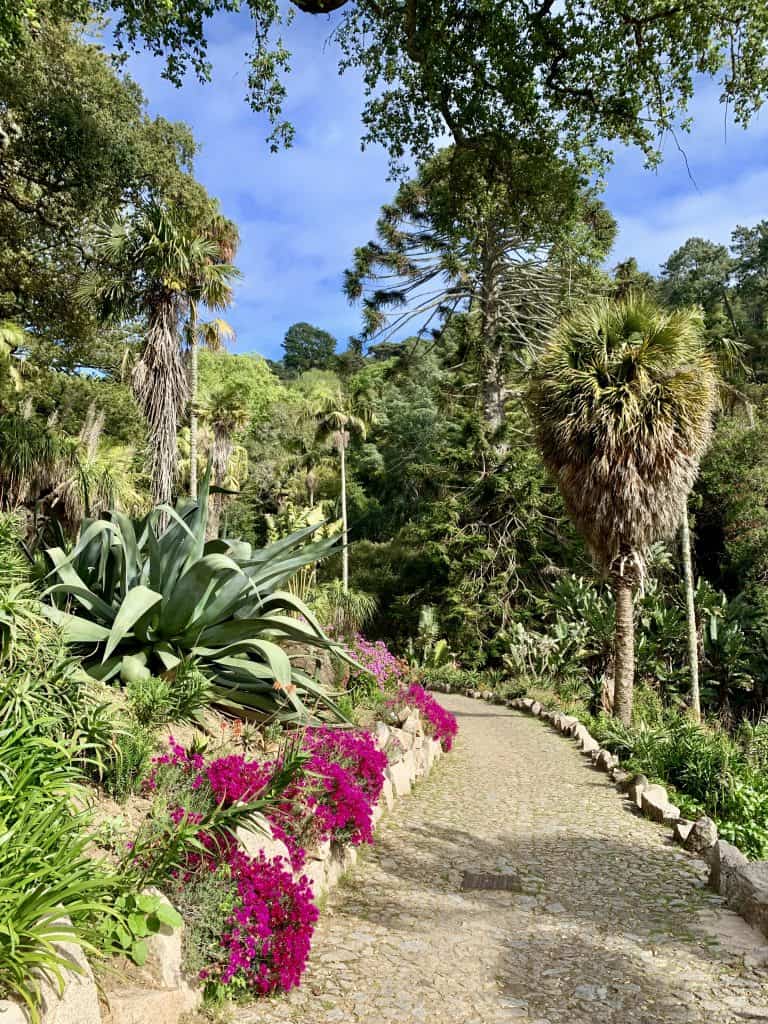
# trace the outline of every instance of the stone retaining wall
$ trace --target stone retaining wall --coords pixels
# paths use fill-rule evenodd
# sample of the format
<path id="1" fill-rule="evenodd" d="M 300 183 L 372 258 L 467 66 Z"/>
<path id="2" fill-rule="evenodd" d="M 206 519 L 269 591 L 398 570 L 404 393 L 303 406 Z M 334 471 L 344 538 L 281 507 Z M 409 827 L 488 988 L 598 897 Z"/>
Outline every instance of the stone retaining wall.
<path id="1" fill-rule="evenodd" d="M 676 841 L 688 852 L 703 859 L 709 867 L 709 885 L 726 899 L 728 906 L 768 937 L 768 862 L 751 862 L 734 846 L 718 837 L 717 827 L 709 817 L 703 817 L 694 822 L 682 818 L 680 809 L 671 802 L 665 787 L 651 783 L 644 775 L 631 775 L 621 769 L 618 759 L 607 750 L 603 749 L 576 718 L 546 709 L 540 703 L 529 698 L 518 698 L 507 702 L 509 706 L 541 718 L 562 733 L 576 739 L 582 752 L 589 757 L 595 766 L 609 774 L 619 790 L 648 818 L 671 828 Z"/>
<path id="2" fill-rule="evenodd" d="M 202 1000 L 201 990 L 184 978 L 181 971 L 183 928 L 174 930 L 163 926 L 161 932 L 150 939 L 151 957 L 164 988 L 125 985 L 107 989 L 108 1007 L 100 1006 L 99 993 L 91 967 L 79 946 L 73 943 L 57 944 L 56 949 L 72 962 L 74 971 L 64 972 L 65 983 L 62 992 L 45 980 L 41 981 L 42 1000 L 40 1024 L 176 1024 L 183 1015 L 197 1008 Z M 426 735 L 419 711 L 406 707 L 390 725 L 378 721 L 375 731 L 376 744 L 389 756 L 383 791 L 373 814 L 374 828 L 398 798 L 410 793 L 413 786 L 428 775 L 442 755 L 441 743 Z M 316 899 L 321 899 L 357 861 L 357 849 L 350 845 L 326 842 L 307 854 L 307 862 L 300 872 L 310 879 Z M 257 856 L 261 850 L 269 857 L 282 856 L 288 860 L 288 850 L 279 839 L 246 830 L 238 830 L 238 839 L 248 855 Z M 30 1017 L 22 1006 L 11 1000 L 0 1000 L 0 1024 L 29 1024 Z"/>

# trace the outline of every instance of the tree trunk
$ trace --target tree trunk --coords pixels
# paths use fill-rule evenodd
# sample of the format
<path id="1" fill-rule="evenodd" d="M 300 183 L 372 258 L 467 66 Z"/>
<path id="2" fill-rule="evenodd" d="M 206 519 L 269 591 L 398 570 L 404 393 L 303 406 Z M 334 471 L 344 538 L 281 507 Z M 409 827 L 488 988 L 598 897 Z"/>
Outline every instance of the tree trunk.
<path id="1" fill-rule="evenodd" d="M 694 595 L 694 583 L 692 565 L 691 543 L 687 509 L 686 507 L 681 524 L 681 544 L 685 583 L 690 677 L 691 681 L 691 705 L 693 716 L 697 722 L 701 722 L 701 712 L 699 678 L 698 640 Z"/>
<path id="2" fill-rule="evenodd" d="M 222 486 L 227 474 L 227 470 L 232 451 L 232 440 L 228 428 L 215 422 L 213 428 L 214 437 L 211 458 L 212 478 L 214 485 Z M 208 510 L 208 517 L 206 531 L 206 540 L 218 538 L 224 496 L 220 492 L 209 495 Z"/>
<path id="3" fill-rule="evenodd" d="M 614 716 L 627 726 L 631 725 L 633 696 L 634 672 L 634 630 L 633 607 L 633 587 L 631 578 L 615 572 L 613 580 L 613 587 L 616 609 L 614 664 Z"/>
<path id="4" fill-rule="evenodd" d="M 497 458 L 502 458 L 506 453 L 508 445 L 499 437 L 505 425 L 507 392 L 504 359 L 504 341 L 500 323 L 501 311 L 501 300 L 500 289 L 501 283 L 502 259 L 496 238 L 488 238 L 483 249 L 483 276 L 481 294 L 481 334 L 483 375 L 482 388 L 483 410 L 487 435 L 491 440 L 493 450 Z"/>
<path id="5" fill-rule="evenodd" d="M 198 427 L 196 411 L 196 406 L 198 394 L 198 345 L 196 315 L 193 310 L 190 315 L 190 333 L 189 337 L 190 355 L 190 391 L 189 436 L 190 454 L 189 492 L 192 499 L 196 501 L 198 493 L 197 468 Z"/>
<path id="6" fill-rule="evenodd" d="M 349 586 L 348 532 L 346 489 L 346 464 L 345 460 L 346 442 L 346 432 L 342 431 L 340 447 L 341 481 L 342 538 L 342 582 L 344 594 L 348 592 Z"/>
<path id="7" fill-rule="evenodd" d="M 615 677 L 614 656 L 612 653 L 609 658 L 602 678 L 601 697 L 601 708 L 607 714 L 612 715 L 614 710 L 615 692 Z"/>
<path id="8" fill-rule="evenodd" d="M 158 303 L 151 317 L 142 355 L 133 372 L 133 389 L 148 425 L 152 498 L 155 505 L 169 503 L 172 499 L 177 457 L 177 430 L 179 418 L 188 397 L 188 380 L 180 349 L 178 299 L 174 296 Z"/>

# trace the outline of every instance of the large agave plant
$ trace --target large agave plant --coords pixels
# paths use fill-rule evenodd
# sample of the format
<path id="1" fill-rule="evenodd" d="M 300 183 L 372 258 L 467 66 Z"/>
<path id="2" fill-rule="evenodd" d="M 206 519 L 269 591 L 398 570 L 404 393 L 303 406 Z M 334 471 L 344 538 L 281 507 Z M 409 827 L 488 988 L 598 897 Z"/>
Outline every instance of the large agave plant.
<path id="1" fill-rule="evenodd" d="M 327 555 L 336 539 L 311 542 L 312 526 L 258 550 L 243 542 L 224 540 L 205 541 L 209 483 L 205 480 L 199 501 L 155 508 L 144 520 L 134 521 L 116 510 L 97 520 L 84 520 L 78 542 L 69 555 L 56 546 L 48 550 L 56 582 L 47 589 L 46 614 L 62 628 L 67 641 L 80 647 L 88 673 L 102 681 L 149 672 L 172 674 L 183 659 L 195 659 L 212 681 L 217 702 L 249 713 L 276 715 L 283 719 L 306 720 L 321 709 L 342 717 L 326 689 L 293 666 L 284 648 L 289 643 L 329 648 L 334 646 L 306 605 L 282 588 L 300 568 Z"/>

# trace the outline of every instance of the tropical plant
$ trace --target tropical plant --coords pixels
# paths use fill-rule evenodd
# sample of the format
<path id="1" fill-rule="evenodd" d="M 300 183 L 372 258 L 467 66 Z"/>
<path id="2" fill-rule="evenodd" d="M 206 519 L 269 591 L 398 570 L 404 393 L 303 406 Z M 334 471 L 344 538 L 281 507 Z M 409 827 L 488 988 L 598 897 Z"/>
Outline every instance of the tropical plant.
<path id="1" fill-rule="evenodd" d="M 196 405 L 198 397 L 198 346 L 201 342 L 210 351 L 219 353 L 226 341 L 234 338 L 234 330 L 226 321 L 217 317 L 207 321 L 199 321 L 199 308 L 201 304 L 212 310 L 223 310 L 233 301 L 231 283 L 239 273 L 232 265 L 239 242 L 239 234 L 235 224 L 217 212 L 202 225 L 202 235 L 217 251 L 198 266 L 191 280 L 189 292 L 189 316 L 186 332 L 190 360 L 189 373 L 190 401 L 189 427 L 190 435 L 190 495 L 194 500 L 197 495 L 197 414 Z"/>
<path id="2" fill-rule="evenodd" d="M 333 538 L 307 543 L 317 527 L 309 527 L 259 550 L 239 541 L 205 541 L 208 503 L 208 477 L 201 485 L 199 502 L 181 501 L 175 509 L 161 506 L 137 523 L 117 511 L 102 519 L 84 523 L 79 540 L 69 555 L 59 548 L 48 549 L 56 581 L 45 592 L 52 603 L 44 606 L 49 617 L 60 626 L 67 641 L 81 646 L 84 666 L 93 677 L 103 680 L 153 673 L 174 675 L 185 659 L 194 659 L 212 682 L 215 701 L 241 711 L 300 719 L 309 719 L 315 706 L 335 713 L 334 703 L 324 688 L 293 666 L 281 645 L 288 642 L 332 648 L 315 617 L 303 603 L 282 588 L 299 569 L 327 555 L 335 542 Z M 163 530 L 159 525 L 160 517 L 168 517 L 169 525 Z M 78 608 L 78 615 L 66 609 L 69 604 Z"/>
<path id="3" fill-rule="evenodd" d="M 118 884 L 117 878 L 86 853 L 91 839 L 86 832 L 87 816 L 73 812 L 73 797 L 82 795 L 70 763 L 71 750 L 66 746 L 44 739 L 25 728 L 3 728 L 0 738 L 0 875 L 0 991 L 13 994 L 27 1006 L 34 1024 L 38 1023 L 41 974 L 47 976 L 58 988 L 64 985 L 64 973 L 73 969 L 72 961 L 57 944 L 73 941 L 92 953 L 97 951 L 90 937 L 96 916 L 111 916 L 113 900 Z"/>
<path id="4" fill-rule="evenodd" d="M 32 415 L 29 409 L 0 414 L 0 509 L 12 510 L 24 502 L 32 504 L 43 494 L 49 491 L 59 482 L 62 472 L 74 467 L 76 455 L 74 445 L 50 424 Z"/>
<path id="5" fill-rule="evenodd" d="M 10 383 L 9 394 L 20 392 L 23 388 L 25 372 L 25 363 L 19 358 L 19 354 L 28 338 L 23 328 L 13 322 L 5 320 L 0 320 L 0 409 L 2 405 L 5 379 Z"/>
<path id="6" fill-rule="evenodd" d="M 324 398 L 315 413 L 318 437 L 330 439 L 340 458 L 342 533 L 342 585 L 345 592 L 349 590 L 349 566 L 348 531 L 346 454 L 352 434 L 356 434 L 364 440 L 367 427 L 373 420 L 370 404 L 364 395 L 362 399 L 339 391 Z"/>
<path id="7" fill-rule="evenodd" d="M 201 302 L 220 308 L 229 301 L 229 282 L 236 271 L 228 264 L 219 261 L 222 247 L 211 237 L 190 222 L 189 215 L 180 209 L 152 201 L 140 206 L 130 218 L 120 215 L 108 226 L 101 229 L 96 238 L 96 250 L 106 269 L 93 291 L 101 318 L 118 322 L 137 316 L 146 318 L 147 328 L 142 354 L 132 373 L 133 389 L 148 423 L 151 461 L 152 495 L 158 505 L 171 500 L 177 453 L 176 436 L 180 416 L 190 395 L 181 349 L 181 330 L 184 317 Z M 197 339 L 196 326 L 190 337 Z"/>
<path id="8" fill-rule="evenodd" d="M 527 398 L 542 454 L 562 493 L 568 511 L 590 547 L 600 567 L 610 575 L 616 603 L 616 635 L 614 677 L 614 711 L 625 723 L 631 722 L 634 669 L 633 592 L 642 576 L 644 553 L 650 544 L 674 533 L 679 526 L 701 457 L 709 441 L 717 395 L 717 380 L 712 357 L 705 351 L 702 314 L 695 310 L 663 311 L 647 298 L 631 294 L 620 300 L 602 299 L 577 310 L 560 324 L 539 358 Z"/>
<path id="9" fill-rule="evenodd" d="M 212 434 L 209 454 L 213 481 L 217 489 L 235 490 L 239 488 L 240 480 L 247 475 L 247 453 L 244 448 L 239 449 L 241 467 L 236 467 L 233 459 L 235 434 L 249 422 L 249 410 L 236 385 L 227 385 L 208 395 L 199 409 Z M 218 537 L 223 495 L 218 491 L 210 496 L 207 529 L 207 539 Z M 232 472 L 239 468 L 239 473 Z"/>
<path id="10" fill-rule="evenodd" d="M 345 590 L 341 581 L 336 579 L 323 584 L 318 590 L 314 603 L 314 607 L 320 621 L 335 635 L 348 636 L 360 632 L 375 615 L 378 605 L 376 597 L 363 591 L 352 588 Z"/>

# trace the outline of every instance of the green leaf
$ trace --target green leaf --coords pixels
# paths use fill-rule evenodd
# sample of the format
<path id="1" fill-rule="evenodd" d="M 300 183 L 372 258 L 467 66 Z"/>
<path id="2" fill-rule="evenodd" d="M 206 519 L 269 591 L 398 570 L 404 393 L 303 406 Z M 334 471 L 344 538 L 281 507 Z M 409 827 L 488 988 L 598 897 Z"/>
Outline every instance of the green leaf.
<path id="1" fill-rule="evenodd" d="M 167 902 L 161 901 L 156 911 L 156 915 L 161 923 L 169 927 L 176 929 L 180 928 L 183 924 L 183 917 Z"/>
<path id="2" fill-rule="evenodd" d="M 132 944 L 130 954 L 131 958 L 137 966 L 143 966 L 146 962 L 149 952 L 149 948 L 147 943 L 143 939 L 139 939 Z"/>
<path id="3" fill-rule="evenodd" d="M 96 643 L 107 640 L 110 635 L 110 630 L 98 624 L 68 613 L 49 605 L 42 605 L 41 610 L 48 618 L 61 627 L 65 640 L 70 643 Z"/>
<path id="4" fill-rule="evenodd" d="M 149 893 L 142 892 L 135 896 L 135 904 L 138 909 L 146 913 L 154 913 L 161 904 L 161 900 L 159 896 Z"/>
<path id="5" fill-rule="evenodd" d="M 135 912 L 128 915 L 127 921 L 132 932 L 135 937 L 140 938 L 147 936 L 149 932 L 147 925 L 147 915 L 142 912 Z"/>
<path id="6" fill-rule="evenodd" d="M 102 660 L 106 661 L 120 642 L 127 637 L 136 622 L 162 599 L 162 595 L 143 586 L 139 586 L 130 591 L 122 603 L 113 623 Z"/>

